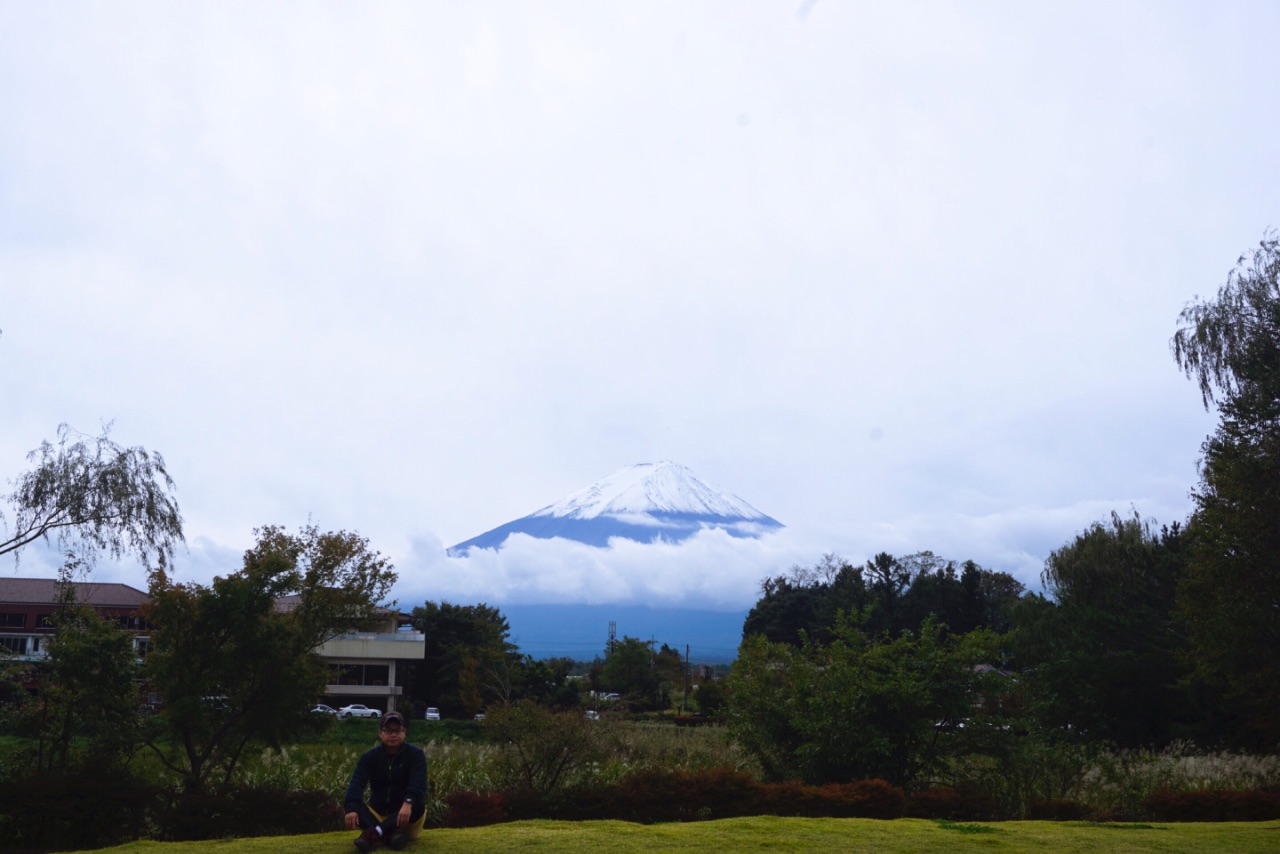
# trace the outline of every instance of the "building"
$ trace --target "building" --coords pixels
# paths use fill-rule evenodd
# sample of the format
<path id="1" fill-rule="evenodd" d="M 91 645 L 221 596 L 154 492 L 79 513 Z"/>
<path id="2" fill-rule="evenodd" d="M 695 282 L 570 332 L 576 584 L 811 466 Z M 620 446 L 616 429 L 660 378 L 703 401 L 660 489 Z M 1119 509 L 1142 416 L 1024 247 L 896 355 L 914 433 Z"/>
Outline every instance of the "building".
<path id="1" fill-rule="evenodd" d="M 323 694 L 323 701 L 336 707 L 358 702 L 384 711 L 398 707 L 409 669 L 406 664 L 422 660 L 425 650 L 424 634 L 412 630 L 407 614 L 380 608 L 381 623 L 371 630 L 345 634 L 325 643 L 317 650 L 328 666 L 330 675 Z M 47 659 L 46 644 L 54 632 L 53 614 L 59 609 L 59 581 L 55 579 L 0 577 L 0 649 L 23 661 L 37 663 Z M 149 600 L 147 593 L 120 583 L 74 582 L 76 601 L 92 606 L 101 616 L 134 633 L 133 643 L 139 659 L 144 658 L 149 647 L 149 627 L 139 611 Z M 277 610 L 287 612 L 297 605 L 300 597 L 290 596 L 277 600 Z"/>
<path id="2" fill-rule="evenodd" d="M 48 640 L 54 633 L 54 616 L 60 608 L 60 584 L 57 579 L 37 578 L 0 577 L 0 647 L 16 659 L 35 663 L 45 660 Z M 140 607 L 149 600 L 146 593 L 121 583 L 72 582 L 76 601 L 94 607 L 99 615 L 134 633 L 134 646 L 140 659 L 146 655 L 149 628 L 139 614 Z"/>
<path id="3" fill-rule="evenodd" d="M 380 624 L 367 631 L 350 632 L 324 643 L 317 651 L 327 664 L 329 676 L 322 701 L 336 708 L 355 703 L 360 703 L 384 711 L 397 708 L 409 673 L 409 664 L 422 661 L 425 653 L 425 635 L 412 629 L 409 615 L 387 609 L 379 609 Z M 287 612 L 298 604 L 299 596 L 286 596 L 277 600 L 277 610 Z"/>

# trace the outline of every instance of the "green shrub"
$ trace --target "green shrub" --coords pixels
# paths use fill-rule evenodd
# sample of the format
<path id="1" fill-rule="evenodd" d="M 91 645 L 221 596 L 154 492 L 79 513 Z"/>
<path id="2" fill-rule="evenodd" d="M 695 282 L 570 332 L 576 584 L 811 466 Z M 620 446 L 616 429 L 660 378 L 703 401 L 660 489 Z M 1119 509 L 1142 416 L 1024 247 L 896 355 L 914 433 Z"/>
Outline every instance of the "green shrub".
<path id="1" fill-rule="evenodd" d="M 609 757 L 614 736 L 614 727 L 606 720 L 588 720 L 581 711 L 555 712 L 530 701 L 520 701 L 511 706 L 500 708 L 489 713 L 484 724 L 484 731 L 498 749 L 498 771 L 508 788 L 530 789 L 547 792 L 572 784 L 591 769 Z"/>
<path id="2" fill-rule="evenodd" d="M 943 769 L 932 778 L 931 783 L 963 791 L 984 792 L 994 800 L 994 819 L 1021 819 L 1026 817 L 1031 802 L 1073 798 L 1088 801 L 1077 794 L 1090 772 L 1098 752 L 1097 748 L 1071 744 L 1052 744 L 1033 737 L 1011 736 L 1002 755 L 969 755 L 949 758 Z"/>

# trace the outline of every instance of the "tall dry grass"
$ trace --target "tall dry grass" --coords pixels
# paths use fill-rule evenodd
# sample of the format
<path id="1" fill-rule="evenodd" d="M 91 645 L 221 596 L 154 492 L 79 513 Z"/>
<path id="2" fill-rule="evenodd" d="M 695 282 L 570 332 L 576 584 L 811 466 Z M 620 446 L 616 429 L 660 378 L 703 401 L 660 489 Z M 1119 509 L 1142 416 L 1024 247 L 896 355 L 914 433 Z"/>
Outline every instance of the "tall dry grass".
<path id="1" fill-rule="evenodd" d="M 759 775 L 758 765 L 729 735 L 726 729 L 715 727 L 684 728 L 618 721 L 605 723 L 611 734 L 608 758 L 582 766 L 569 783 L 590 786 L 611 784 L 638 770 L 655 769 L 695 771 L 710 768 L 731 768 Z M 236 778 L 242 784 L 290 790 L 313 789 L 324 791 L 340 801 L 362 749 L 335 745 L 298 745 L 285 747 L 280 751 L 265 750 L 244 762 Z M 498 790 L 512 783 L 504 775 L 500 745 L 453 740 L 421 744 L 429 762 L 428 822 L 444 816 L 444 798 L 456 791 L 480 792 Z"/>
<path id="2" fill-rule="evenodd" d="M 1068 795 L 1072 799 L 1088 805 L 1100 815 L 1136 816 L 1140 814 L 1142 803 L 1158 788 L 1179 792 L 1205 790 L 1246 790 L 1280 787 L 1280 757 L 1247 755 L 1225 752 L 1204 753 L 1188 742 L 1176 742 L 1160 751 L 1122 751 L 1099 754 L 1086 769 Z"/>
<path id="3" fill-rule="evenodd" d="M 1240 790 L 1280 787 L 1280 757 L 1202 751 L 1188 742 L 1177 742 L 1161 750 L 1108 751 L 1093 747 L 1074 745 L 1047 745 L 1028 738 L 1003 757 L 971 756 L 953 758 L 932 783 L 987 792 L 995 797 L 1001 818 L 1025 818 L 1032 802 L 1066 799 L 1085 805 L 1094 816 L 1131 820 L 1142 819 L 1142 803 L 1158 788 L 1179 792 L 1215 789 Z"/>

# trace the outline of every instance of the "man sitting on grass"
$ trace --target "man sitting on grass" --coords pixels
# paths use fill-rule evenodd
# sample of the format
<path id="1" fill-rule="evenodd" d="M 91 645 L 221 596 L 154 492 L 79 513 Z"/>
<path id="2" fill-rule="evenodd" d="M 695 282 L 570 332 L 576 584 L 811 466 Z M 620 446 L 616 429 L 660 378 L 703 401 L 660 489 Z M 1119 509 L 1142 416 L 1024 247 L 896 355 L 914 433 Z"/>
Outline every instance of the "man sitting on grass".
<path id="1" fill-rule="evenodd" d="M 381 717 L 379 736 L 381 743 L 363 754 L 358 761 L 345 795 L 345 825 L 347 829 L 363 828 L 364 832 L 353 843 L 360 852 L 368 852 L 381 842 L 398 851 L 420 833 L 424 824 L 427 769 L 425 754 L 420 748 L 406 742 L 406 725 L 404 717 L 397 712 L 389 711 Z M 363 799 L 366 786 L 371 790 L 368 802 Z"/>

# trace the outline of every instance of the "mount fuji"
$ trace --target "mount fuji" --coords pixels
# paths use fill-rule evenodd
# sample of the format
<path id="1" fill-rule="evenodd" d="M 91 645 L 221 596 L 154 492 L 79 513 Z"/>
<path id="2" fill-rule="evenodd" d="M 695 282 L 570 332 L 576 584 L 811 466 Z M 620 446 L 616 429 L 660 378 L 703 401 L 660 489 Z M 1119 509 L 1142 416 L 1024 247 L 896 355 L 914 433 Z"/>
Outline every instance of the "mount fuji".
<path id="1" fill-rule="evenodd" d="M 539 539 L 563 538 L 599 547 L 607 547 L 611 538 L 623 538 L 641 542 L 680 542 L 707 528 L 721 529 L 735 537 L 757 538 L 784 525 L 751 506 L 746 501 L 708 486 L 683 465 L 666 461 L 630 465 L 555 503 L 448 548 L 449 555 L 462 556 L 473 548 L 498 549 L 511 534 L 520 533 Z"/>

